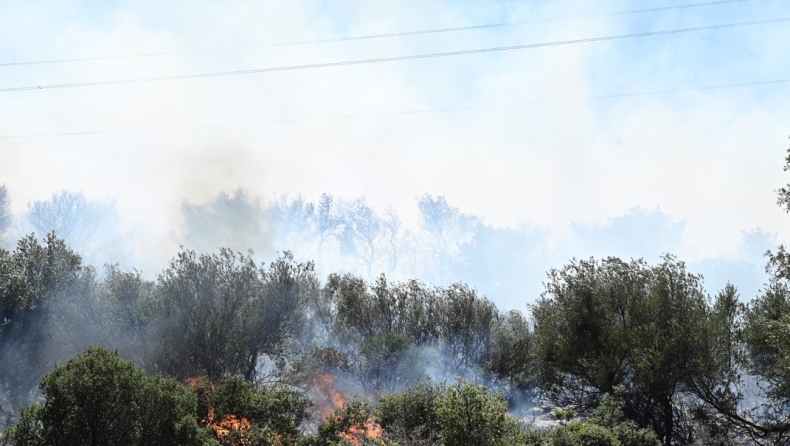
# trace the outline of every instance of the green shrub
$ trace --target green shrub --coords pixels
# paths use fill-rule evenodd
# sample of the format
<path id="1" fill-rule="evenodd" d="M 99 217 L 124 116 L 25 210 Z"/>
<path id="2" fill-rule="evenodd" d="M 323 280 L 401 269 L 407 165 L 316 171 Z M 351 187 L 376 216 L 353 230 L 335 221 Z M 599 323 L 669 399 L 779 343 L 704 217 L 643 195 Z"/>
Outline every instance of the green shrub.
<path id="1" fill-rule="evenodd" d="M 88 444 L 98 444 L 109 446 L 151 445 L 155 446 L 186 445 L 217 445 L 208 430 L 199 427 L 196 415 L 197 401 L 194 393 L 178 382 L 160 377 L 148 378 L 130 362 L 121 360 L 118 353 L 101 348 L 91 348 L 73 358 L 65 365 L 56 367 L 42 379 L 40 385 L 45 401 L 22 411 L 17 425 L 5 431 L 4 443 L 15 446 L 64 446 Z"/>
<path id="2" fill-rule="evenodd" d="M 441 445 L 446 446 L 466 446 L 472 444 L 481 446 L 496 445 L 508 446 L 525 444 L 527 440 L 522 423 L 508 415 L 505 397 L 500 393 L 493 393 L 484 386 L 480 386 L 469 382 L 460 381 L 446 390 L 436 401 L 435 406 L 440 428 Z"/>
<path id="3" fill-rule="evenodd" d="M 436 412 L 436 400 L 446 390 L 444 385 L 435 383 L 429 380 L 409 387 L 403 392 L 384 396 L 378 403 L 376 414 L 379 423 L 386 433 L 386 437 L 402 446 L 437 444 L 440 436 L 440 428 L 438 416 Z"/>
<path id="4" fill-rule="evenodd" d="M 567 425 L 558 426 L 551 434 L 548 444 L 550 446 L 620 446 L 620 443 L 612 431 L 604 427 L 589 423 L 575 422 Z"/>

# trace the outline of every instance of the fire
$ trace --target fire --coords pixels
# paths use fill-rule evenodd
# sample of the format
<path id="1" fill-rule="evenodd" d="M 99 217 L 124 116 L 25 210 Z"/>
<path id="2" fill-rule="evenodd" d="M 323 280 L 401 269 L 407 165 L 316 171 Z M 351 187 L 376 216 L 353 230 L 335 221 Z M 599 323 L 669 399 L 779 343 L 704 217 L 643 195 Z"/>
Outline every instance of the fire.
<path id="1" fill-rule="evenodd" d="M 321 418 L 329 416 L 334 410 L 343 406 L 346 400 L 345 396 L 332 386 L 336 377 L 330 374 L 318 374 L 315 377 L 311 386 L 314 392 L 326 397 L 321 400 L 315 402 L 320 414 Z"/>
<path id="2" fill-rule="evenodd" d="M 360 429 L 358 426 L 353 426 L 346 432 L 341 433 L 340 436 L 344 439 L 350 441 L 355 446 L 363 446 L 360 438 L 377 439 L 382 439 L 382 428 L 371 418 L 364 423 L 364 428 Z"/>
<path id="3" fill-rule="evenodd" d="M 199 381 L 204 377 L 198 376 L 192 376 L 194 377 L 189 377 L 185 379 L 185 383 L 188 387 L 193 388 L 197 385 L 198 381 Z"/>
<path id="4" fill-rule="evenodd" d="M 244 436 L 243 431 L 251 428 L 252 424 L 248 419 L 234 414 L 226 415 L 219 420 L 216 419 L 215 410 L 213 407 L 209 407 L 206 419 L 201 420 L 202 425 L 209 427 L 212 429 L 217 439 L 221 440 L 232 432 L 237 430 L 241 433 L 239 442 L 237 446 L 245 445 L 249 443 L 249 439 Z M 185 380 L 185 384 L 193 389 L 199 386 L 204 377 L 196 376 L 198 377 L 190 377 Z M 217 383 L 210 383 L 211 392 L 216 387 Z"/>
<path id="5" fill-rule="evenodd" d="M 215 418 L 214 408 L 209 408 L 208 419 L 204 421 L 207 426 L 211 427 L 218 439 L 221 439 L 228 435 L 233 431 L 241 431 L 252 428 L 249 419 L 235 415 L 227 415 L 217 422 Z M 245 444 L 246 443 L 244 438 L 242 435 L 241 444 Z"/>
<path id="6" fill-rule="evenodd" d="M 345 406 L 347 399 L 345 395 L 334 387 L 337 377 L 331 374 L 325 373 L 321 373 L 314 376 L 310 384 L 311 393 L 314 395 L 313 399 L 318 412 L 322 419 L 333 416 L 336 416 L 335 411 Z M 350 442 L 355 446 L 362 446 L 362 439 L 383 439 L 383 432 L 380 426 L 376 422 L 374 418 L 370 418 L 365 421 L 363 426 L 355 425 L 348 428 L 344 431 L 339 433 L 340 437 Z"/>

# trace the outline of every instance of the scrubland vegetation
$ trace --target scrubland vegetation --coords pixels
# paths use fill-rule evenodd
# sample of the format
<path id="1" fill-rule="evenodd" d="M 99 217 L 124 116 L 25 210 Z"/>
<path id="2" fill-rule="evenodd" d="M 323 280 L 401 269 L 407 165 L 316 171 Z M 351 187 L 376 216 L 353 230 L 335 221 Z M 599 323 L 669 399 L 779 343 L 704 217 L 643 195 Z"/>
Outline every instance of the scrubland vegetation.
<path id="1" fill-rule="evenodd" d="M 543 295 L 522 311 L 503 311 L 463 281 L 440 287 L 414 280 L 391 281 L 383 274 L 373 281 L 351 273 L 331 274 L 321 281 L 312 262 L 299 262 L 287 250 L 269 264 L 256 263 L 252 255 L 223 249 L 207 255 L 183 248 L 153 280 L 113 264 L 96 270 L 52 231 L 41 240 L 32 234 L 19 240 L 13 250 L 0 252 L 0 412 L 4 445 L 365 445 L 665 445 L 790 444 L 790 257 L 782 246 L 767 256 L 770 279 L 758 296 L 744 304 L 734 283 L 709 296 L 702 279 L 669 253 L 656 263 L 615 258 L 572 260 L 546 274 Z M 790 210 L 790 190 L 779 189 L 779 204 Z M 0 224 L 8 225 L 8 217 L 0 212 Z"/>

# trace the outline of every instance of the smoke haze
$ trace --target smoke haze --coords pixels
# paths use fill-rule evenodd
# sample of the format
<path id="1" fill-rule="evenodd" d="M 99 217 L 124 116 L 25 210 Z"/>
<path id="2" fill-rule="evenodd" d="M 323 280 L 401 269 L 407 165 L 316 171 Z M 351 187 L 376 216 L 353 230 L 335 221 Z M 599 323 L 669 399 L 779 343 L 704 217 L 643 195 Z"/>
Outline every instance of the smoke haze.
<path id="1" fill-rule="evenodd" d="M 201 249 L 223 243 L 270 259 L 276 250 L 291 249 L 301 258 L 318 256 L 315 245 L 286 242 L 262 214 L 284 196 L 317 202 L 322 192 L 350 202 L 360 197 L 381 216 L 390 206 L 415 237 L 422 227 L 416 200 L 428 191 L 482 221 L 480 240 L 463 240 L 472 251 L 478 243 L 495 244 L 476 254 L 479 265 L 463 260 L 439 280 L 465 279 L 508 308 L 521 308 L 537 296 L 545 270 L 573 257 L 614 255 L 652 258 L 667 250 L 690 262 L 715 289 L 732 279 L 749 296 L 761 281 L 746 284 L 737 274 L 763 264 L 745 233 L 760 228 L 773 243 L 790 239 L 771 192 L 784 182 L 779 167 L 787 136 L 787 83 L 704 90 L 698 88 L 785 79 L 789 37 L 785 26 L 767 25 L 636 39 L 412 61 L 202 79 L 51 90 L 0 93 L 0 182 L 7 186 L 17 236 L 32 230 L 23 217 L 30 205 L 63 190 L 82 192 L 87 199 L 114 203 L 127 258 L 89 257 L 90 262 L 119 261 L 153 276 L 182 245 Z M 6 4 L 0 23 L 0 63 L 225 48 L 437 28 L 535 20 L 531 24 L 472 31 L 330 43 L 274 46 L 82 62 L 0 67 L 0 86 L 9 87 L 203 73 L 407 55 L 643 32 L 789 16 L 790 4 L 771 0 L 614 16 L 608 13 L 664 6 L 660 1 L 550 2 L 343 2 L 331 5 L 318 2 L 105 2 L 101 4 L 32 2 Z M 511 256 L 521 260 L 500 279 L 475 275 L 481 265 Z M 212 214 L 224 230 L 187 228 L 185 221 Z M 321 270 L 358 270 L 360 260 L 349 263 L 337 256 Z M 686 92 L 594 99 L 599 96 L 690 88 Z M 250 206 L 242 215 L 218 206 L 224 196 L 229 207 L 248 199 Z M 457 108 L 477 108 L 376 117 L 382 113 Z M 24 135 L 106 131 L 112 133 L 17 138 Z M 402 274 L 423 270 L 416 259 Z M 382 263 L 371 268 L 372 275 L 390 269 Z M 196 235 L 198 230 L 216 233 L 209 239 Z M 232 219 L 257 220 L 248 226 Z"/>

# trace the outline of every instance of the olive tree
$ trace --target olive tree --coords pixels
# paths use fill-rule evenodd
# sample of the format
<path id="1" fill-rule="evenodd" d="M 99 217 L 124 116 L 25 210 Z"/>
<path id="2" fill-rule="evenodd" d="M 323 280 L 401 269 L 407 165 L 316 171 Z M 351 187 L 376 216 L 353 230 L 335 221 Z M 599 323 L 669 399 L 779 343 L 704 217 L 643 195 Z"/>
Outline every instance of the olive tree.
<path id="1" fill-rule="evenodd" d="M 315 292 L 317 285 L 312 263 L 297 264 L 288 251 L 267 268 L 255 264 L 251 257 L 222 248 L 218 254 L 198 256 L 194 251 L 183 250 L 158 277 L 158 292 L 167 322 L 164 327 L 164 341 L 159 353 L 159 365 L 166 373 L 182 378 L 199 375 L 217 379 L 233 375 L 240 375 L 251 381 L 262 377 L 260 373 L 263 361 L 267 359 L 278 361 L 284 357 L 289 343 L 300 330 L 306 294 Z"/>
<path id="2" fill-rule="evenodd" d="M 667 446 L 692 441 L 681 422 L 686 416 L 690 384 L 695 377 L 697 361 L 709 353 L 704 338 L 708 317 L 708 300 L 702 289 L 701 278 L 686 271 L 685 264 L 670 256 L 666 256 L 661 264 L 651 267 L 641 260 L 626 262 L 616 259 L 573 261 L 563 269 L 550 271 L 545 294 L 533 308 L 537 354 L 541 362 L 540 379 L 556 401 L 584 410 L 600 405 L 604 394 L 611 393 L 616 386 L 625 386 L 625 414 L 641 427 L 652 427 Z"/>
<path id="3" fill-rule="evenodd" d="M 26 405 L 28 396 L 51 363 L 48 353 L 51 341 L 61 341 L 64 346 L 70 341 L 54 334 L 57 327 L 56 316 L 63 316 L 55 313 L 56 302 L 65 296 L 70 296 L 86 278 L 80 257 L 68 248 L 63 240 L 50 233 L 41 245 L 33 234 L 20 240 L 14 252 L 0 251 L 0 395 L 6 395 L 9 402 L 8 406 L 0 406 L 3 415 L 2 424 L 6 424 L 13 419 L 17 407 Z M 62 322 L 70 323 L 62 318 L 57 318 Z"/>

